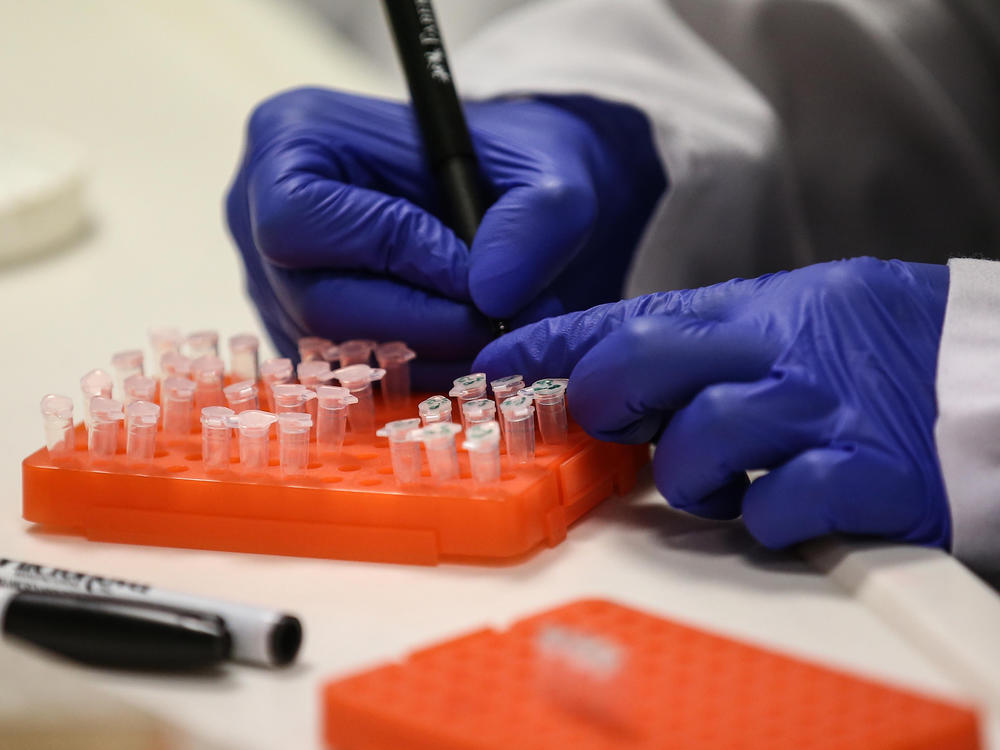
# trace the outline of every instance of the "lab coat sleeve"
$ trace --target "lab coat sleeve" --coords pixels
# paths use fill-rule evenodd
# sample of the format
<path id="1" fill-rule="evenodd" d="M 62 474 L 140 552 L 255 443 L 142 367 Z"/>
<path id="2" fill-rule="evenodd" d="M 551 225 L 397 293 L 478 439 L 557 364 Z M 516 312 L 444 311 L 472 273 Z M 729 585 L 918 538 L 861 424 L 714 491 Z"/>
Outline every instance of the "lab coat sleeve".
<path id="1" fill-rule="evenodd" d="M 662 0 L 552 0 L 530 5 L 503 16 L 459 48 L 454 67 L 463 95 L 480 98 L 535 93 L 583 94 L 633 105 L 647 114 L 670 187 L 651 219 L 633 262 L 626 294 L 632 295 L 803 265 L 808 260 L 794 230 L 799 222 L 789 209 L 793 192 L 782 163 L 780 127 L 771 108 L 754 87 L 710 47 Z"/>
<path id="2" fill-rule="evenodd" d="M 950 263 L 950 284 L 937 370 L 938 419 L 935 428 L 935 439 L 952 515 L 952 552 L 972 568 L 991 575 L 1000 574 L 1000 262 L 954 258 Z"/>

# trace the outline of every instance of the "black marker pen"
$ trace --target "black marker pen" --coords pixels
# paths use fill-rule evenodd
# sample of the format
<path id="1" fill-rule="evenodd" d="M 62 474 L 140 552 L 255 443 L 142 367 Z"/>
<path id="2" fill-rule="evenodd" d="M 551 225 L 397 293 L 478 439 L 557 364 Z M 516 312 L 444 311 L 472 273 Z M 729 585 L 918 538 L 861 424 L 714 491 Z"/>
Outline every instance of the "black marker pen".
<path id="1" fill-rule="evenodd" d="M 454 84 L 440 32 L 430 0 L 384 0 L 384 5 L 390 24 L 394 41 L 405 75 L 430 166 L 442 193 L 453 230 L 471 249 L 473 238 L 488 206 L 478 162 L 464 115 Z M 496 335 L 506 333 L 506 324 L 502 321 L 493 321 Z"/>
<path id="2" fill-rule="evenodd" d="M 44 592 L 24 592 L 11 589 L 0 589 L 0 628 L 5 635 L 16 637 L 40 647 L 88 664 L 126 668 L 176 670 L 204 668 L 218 664 L 230 656 L 231 638 L 221 618 L 146 604 L 110 599 Z"/>

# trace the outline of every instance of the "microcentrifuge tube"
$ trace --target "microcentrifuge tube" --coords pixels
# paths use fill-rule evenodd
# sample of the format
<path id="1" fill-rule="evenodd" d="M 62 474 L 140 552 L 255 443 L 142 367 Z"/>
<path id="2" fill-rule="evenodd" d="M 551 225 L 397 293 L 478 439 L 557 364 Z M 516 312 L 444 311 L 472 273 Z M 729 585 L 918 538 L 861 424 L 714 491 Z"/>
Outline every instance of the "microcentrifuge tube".
<path id="1" fill-rule="evenodd" d="M 496 420 L 496 405 L 492 400 L 483 398 L 462 403 L 462 408 L 465 419 L 465 424 L 467 428 L 472 425 Z"/>
<path id="2" fill-rule="evenodd" d="M 456 434 L 462 431 L 462 426 L 449 422 L 440 422 L 412 430 L 408 434 L 409 439 L 422 441 L 426 450 L 428 463 L 432 479 L 439 481 L 446 481 L 459 477 L 459 467 L 455 441 Z"/>
<path id="3" fill-rule="evenodd" d="M 170 327 L 171 328 L 162 328 L 149 330 L 150 347 L 151 345 L 154 367 L 161 368 L 162 356 L 169 352 L 179 352 L 184 338 L 178 329 Z M 162 369 L 157 369 L 157 374 L 163 376 Z"/>
<path id="4" fill-rule="evenodd" d="M 333 373 L 334 377 L 358 399 L 357 403 L 350 405 L 348 409 L 348 416 L 351 432 L 357 435 L 368 435 L 374 433 L 375 429 L 374 417 L 375 413 L 371 382 L 381 379 L 385 373 L 384 369 L 372 368 L 366 364 L 355 364 L 340 368 Z"/>
<path id="5" fill-rule="evenodd" d="M 161 386 L 161 400 L 164 436 L 179 437 L 190 435 L 191 430 L 196 384 L 189 379 L 171 376 L 165 379 Z"/>
<path id="6" fill-rule="evenodd" d="M 322 453 L 335 454 L 340 453 L 346 432 L 348 405 L 357 403 L 357 398 L 346 388 L 338 386 L 320 386 L 316 389 L 317 397 L 317 415 L 316 436 L 318 448 Z"/>
<path id="7" fill-rule="evenodd" d="M 119 428 L 118 422 L 124 419 L 121 402 L 101 396 L 94 396 L 90 401 L 91 420 L 88 429 L 88 448 L 91 459 L 104 460 L 113 458 L 117 451 Z"/>
<path id="8" fill-rule="evenodd" d="M 144 375 L 144 359 L 142 350 L 127 350 L 118 352 L 112 355 L 111 362 L 114 379 L 114 396 L 121 400 L 125 400 L 124 381 L 134 375 Z"/>
<path id="9" fill-rule="evenodd" d="M 207 355 L 218 356 L 218 335 L 217 331 L 211 330 L 204 330 L 189 334 L 186 338 L 186 345 L 188 354 L 192 360 Z"/>
<path id="10" fill-rule="evenodd" d="M 524 388 L 524 381 L 523 376 L 519 374 L 515 374 L 494 380 L 490 383 L 498 410 L 498 415 L 500 405 L 505 399 L 517 394 L 520 389 Z"/>
<path id="11" fill-rule="evenodd" d="M 322 359 L 331 364 L 331 368 L 336 369 L 339 365 L 339 347 L 335 344 L 331 344 L 324 349 L 321 353 Z"/>
<path id="12" fill-rule="evenodd" d="M 525 463 L 533 459 L 535 448 L 535 438 L 532 399 L 523 395 L 515 395 L 504 400 L 501 405 L 501 410 L 505 425 L 504 430 L 507 452 L 511 459 L 516 462 Z"/>
<path id="13" fill-rule="evenodd" d="M 124 403 L 127 405 L 135 401 L 155 401 L 156 395 L 157 382 L 154 378 L 139 374 L 135 374 L 125 379 L 124 384 Z"/>
<path id="14" fill-rule="evenodd" d="M 361 364 L 369 364 L 372 352 L 376 346 L 376 342 L 369 340 L 350 340 L 342 342 L 339 346 L 339 357 L 341 368 L 345 368 L 352 365 Z"/>
<path id="15" fill-rule="evenodd" d="M 148 401 L 136 401 L 125 407 L 126 439 L 126 451 L 127 459 L 132 462 L 147 462 L 153 459 L 155 452 L 157 425 L 161 409 L 159 405 Z"/>
<path id="16" fill-rule="evenodd" d="M 53 394 L 49 394 L 43 397 L 40 404 L 46 441 L 46 446 L 50 456 L 63 456 L 73 453 L 75 446 L 75 436 L 73 422 L 73 402 L 71 397 Z"/>
<path id="17" fill-rule="evenodd" d="M 500 457 L 499 448 L 501 435 L 498 423 L 493 420 L 470 425 L 467 429 L 465 439 L 462 445 L 469 455 L 472 478 L 477 482 L 482 483 L 497 482 L 500 477 Z"/>
<path id="18" fill-rule="evenodd" d="M 257 336 L 249 333 L 232 335 L 228 340 L 228 345 L 230 357 L 230 372 L 233 378 L 238 381 L 247 380 L 255 381 L 259 378 L 258 366 L 259 340 Z"/>
<path id="19" fill-rule="evenodd" d="M 285 358 L 273 358 L 265 361 L 260 368 L 261 379 L 263 387 L 259 395 L 262 407 L 266 410 L 274 410 L 273 393 L 274 386 L 291 382 L 293 371 L 292 360 Z"/>
<path id="20" fill-rule="evenodd" d="M 241 468 L 248 471 L 263 471 L 267 469 L 269 464 L 269 435 L 270 427 L 279 419 L 275 415 L 264 411 L 254 410 L 249 410 L 236 415 L 237 425 L 239 436 L 239 454 Z"/>
<path id="21" fill-rule="evenodd" d="M 486 391 L 486 377 L 485 373 L 474 373 L 455 379 L 453 382 L 454 387 L 449 391 L 449 396 L 457 397 L 458 399 L 463 428 L 465 425 L 465 414 L 461 407 L 465 402 L 484 398 Z"/>
<path id="22" fill-rule="evenodd" d="M 195 408 L 199 410 L 207 406 L 217 406 L 225 404 L 225 397 L 223 392 L 224 364 L 220 357 L 210 354 L 206 354 L 194 359 L 191 364 L 191 378 L 196 382 Z"/>
<path id="23" fill-rule="evenodd" d="M 273 395 L 276 414 L 289 413 L 307 413 L 307 402 L 317 397 L 315 391 L 301 384 L 286 383 L 277 385 L 273 388 Z"/>
<path id="24" fill-rule="evenodd" d="M 308 414 L 302 413 L 284 413 L 278 415 L 278 424 L 279 462 L 283 474 L 290 475 L 304 474 L 309 462 L 309 453 L 310 433 L 313 423 L 312 417 Z"/>
<path id="25" fill-rule="evenodd" d="M 298 339 L 298 348 L 300 359 L 303 362 L 322 360 L 324 351 L 333 344 L 331 341 L 324 338 L 312 336 L 304 337 Z"/>
<path id="26" fill-rule="evenodd" d="M 100 369 L 94 369 L 85 374 L 81 379 L 80 384 L 83 399 L 84 411 L 84 421 L 89 430 L 90 422 L 90 413 L 89 406 L 92 398 L 100 396 L 108 399 L 112 399 L 113 381 L 111 375 Z"/>
<path id="27" fill-rule="evenodd" d="M 233 412 L 238 413 L 248 410 L 259 410 L 258 388 L 255 381 L 251 380 L 243 380 L 224 387 L 223 392 L 227 405 Z"/>
<path id="28" fill-rule="evenodd" d="M 381 388 L 384 400 L 387 406 L 394 407 L 401 406 L 408 401 L 411 389 L 410 368 L 409 362 L 417 356 L 403 341 L 380 343 L 375 349 L 375 354 L 378 365 L 387 372 L 381 383 Z"/>
<path id="29" fill-rule="evenodd" d="M 448 398 L 440 395 L 436 395 L 428 398 L 418 404 L 418 412 L 424 426 L 439 422 L 452 422 L 452 401 Z"/>
<path id="30" fill-rule="evenodd" d="M 535 381 L 530 388 L 535 401 L 538 423 L 542 439 L 545 444 L 561 444 L 567 441 L 568 433 L 566 403 L 566 397 L 567 379 L 557 378 L 547 378 Z"/>
<path id="31" fill-rule="evenodd" d="M 188 378 L 191 374 L 191 367 L 192 363 L 191 359 L 175 351 L 169 351 L 162 356 L 160 362 L 161 378 L 176 377 Z"/>
<path id="32" fill-rule="evenodd" d="M 389 440 L 390 455 L 394 476 L 399 484 L 409 484 L 419 480 L 421 473 L 421 454 L 420 441 L 411 438 L 410 433 L 419 428 L 421 423 L 420 419 L 412 418 L 389 422 L 375 433 L 381 437 L 385 437 Z"/>
<path id="33" fill-rule="evenodd" d="M 231 442 L 232 429 L 238 426 L 238 422 L 232 409 L 220 406 L 211 406 L 202 409 L 200 419 L 202 430 L 202 457 L 203 465 L 206 471 L 223 471 L 228 469 L 230 464 Z"/>

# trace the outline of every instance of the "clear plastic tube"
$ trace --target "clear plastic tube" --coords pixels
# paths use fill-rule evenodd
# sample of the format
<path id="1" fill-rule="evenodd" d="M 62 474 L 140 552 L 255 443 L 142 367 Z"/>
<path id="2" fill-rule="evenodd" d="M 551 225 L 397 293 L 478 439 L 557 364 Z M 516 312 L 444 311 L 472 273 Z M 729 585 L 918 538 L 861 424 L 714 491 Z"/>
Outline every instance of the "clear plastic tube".
<path id="1" fill-rule="evenodd" d="M 291 360 L 286 358 L 273 358 L 265 361 L 261 366 L 261 379 L 263 386 L 259 396 L 262 407 L 266 410 L 274 411 L 273 388 L 277 385 L 288 383 L 292 380 L 293 368 Z"/>
<path id="2" fill-rule="evenodd" d="M 236 413 L 248 410 L 258 410 L 259 406 L 258 389 L 255 381 L 251 380 L 243 380 L 227 386 L 222 390 L 229 409 Z"/>
<path id="3" fill-rule="evenodd" d="M 158 376 L 162 378 L 164 374 L 161 368 L 162 357 L 169 352 L 179 352 L 184 338 L 177 328 L 167 327 L 166 328 L 150 329 L 149 334 L 149 339 L 152 352 L 152 360 Z"/>
<path id="4" fill-rule="evenodd" d="M 75 447 L 75 437 L 73 423 L 73 402 L 70 397 L 54 394 L 47 394 L 41 401 L 40 407 L 42 416 L 47 449 L 51 457 L 65 456 L 71 454 Z"/>
<path id="5" fill-rule="evenodd" d="M 202 409 L 200 421 L 202 428 L 202 457 L 203 465 L 206 471 L 224 471 L 229 469 L 230 461 L 232 428 L 238 426 L 238 422 L 235 418 L 235 412 L 230 408 L 219 406 L 212 406 Z"/>
<path id="6" fill-rule="evenodd" d="M 439 395 L 434 395 L 423 401 L 418 404 L 418 412 L 424 426 L 440 422 L 452 422 L 452 403 L 449 398 Z"/>
<path id="7" fill-rule="evenodd" d="M 151 462 L 155 454 L 157 426 L 161 409 L 157 404 L 147 401 L 136 401 L 125 407 L 126 437 L 126 451 L 127 459 L 131 462 Z"/>
<path id="8" fill-rule="evenodd" d="M 191 366 L 191 376 L 196 384 L 195 401 L 195 408 L 199 410 L 208 406 L 219 406 L 225 404 L 225 397 L 223 392 L 224 364 L 220 358 L 211 354 L 205 354 L 192 361 Z"/>
<path id="9" fill-rule="evenodd" d="M 136 401 L 155 401 L 156 395 L 157 382 L 154 378 L 139 374 L 135 374 L 125 379 L 124 384 L 124 402 L 126 405 Z"/>
<path id="10" fill-rule="evenodd" d="M 298 377 L 300 384 L 315 392 L 318 388 L 333 379 L 333 374 L 330 370 L 330 363 L 324 360 L 300 362 L 297 368 Z M 318 423 L 317 401 L 309 400 L 306 404 L 306 412 L 312 417 L 314 426 Z M 315 435 L 315 428 L 312 433 Z"/>
<path id="11" fill-rule="evenodd" d="M 91 460 L 111 460 L 116 454 L 118 445 L 119 423 L 124 417 L 121 402 L 97 395 L 90 400 L 91 421 L 88 430 L 88 449 Z"/>
<path id="12" fill-rule="evenodd" d="M 339 346 L 339 360 L 342 369 L 354 365 L 360 364 L 369 365 L 372 353 L 377 343 L 371 340 L 349 340 L 342 342 Z"/>
<path id="13" fill-rule="evenodd" d="M 278 416 L 279 463 L 283 474 L 288 475 L 300 475 L 306 471 L 309 461 L 309 453 L 310 433 L 313 422 L 312 418 L 309 414 L 297 413 L 283 413 Z"/>
<path id="14" fill-rule="evenodd" d="M 400 341 L 381 343 L 375 349 L 375 356 L 379 365 L 386 373 L 381 383 L 381 388 L 384 400 L 387 406 L 394 408 L 406 404 L 411 394 L 410 362 L 416 355 L 404 342 Z"/>
<path id="15" fill-rule="evenodd" d="M 334 371 L 333 376 L 359 400 L 348 407 L 348 418 L 352 433 L 359 435 L 369 435 L 375 432 L 375 413 L 371 382 L 381 379 L 385 374 L 385 370 L 378 368 L 372 368 L 366 364 L 353 364 Z M 343 358 L 343 345 L 341 345 L 341 357 Z"/>
<path id="16" fill-rule="evenodd" d="M 161 400 L 164 436 L 184 437 L 190 434 L 192 425 L 192 417 L 196 384 L 189 379 L 178 377 L 168 377 L 163 382 L 161 388 Z"/>
<path id="17" fill-rule="evenodd" d="M 498 423 L 492 420 L 471 425 L 466 432 L 466 438 L 461 446 L 469 455 L 472 478 L 479 483 L 489 483 L 500 481 L 501 467 L 499 447 L 501 435 Z"/>
<path id="18" fill-rule="evenodd" d="M 485 373 L 473 373 L 453 380 L 453 387 L 449 392 L 449 396 L 456 397 L 459 402 L 459 409 L 463 427 L 465 427 L 465 414 L 462 407 L 465 402 L 481 399 L 486 395 L 486 377 Z"/>
<path id="19" fill-rule="evenodd" d="M 332 345 L 331 341 L 324 338 L 312 336 L 298 338 L 298 350 L 301 362 L 324 360 L 323 352 Z"/>
<path id="20" fill-rule="evenodd" d="M 270 428 L 278 419 L 275 415 L 267 412 L 255 410 L 249 410 L 236 415 L 237 427 L 239 434 L 239 447 L 240 465 L 243 470 L 254 472 L 267 470 L 269 463 L 269 436 Z"/>
<path id="21" fill-rule="evenodd" d="M 307 413 L 307 402 L 316 398 L 316 392 L 301 384 L 286 383 L 274 386 L 273 395 L 276 414 L 289 413 Z"/>
<path id="22" fill-rule="evenodd" d="M 496 405 L 492 400 L 483 398 L 465 402 L 461 405 L 465 419 L 465 424 L 467 429 L 473 425 L 496 420 Z"/>
<path id="23" fill-rule="evenodd" d="M 532 399 L 523 395 L 517 395 L 505 399 L 500 406 L 505 425 L 504 430 L 507 452 L 512 460 L 519 463 L 526 463 L 534 459 L 535 439 Z"/>
<path id="24" fill-rule="evenodd" d="M 457 478 L 459 474 L 459 468 L 455 438 L 456 434 L 462 431 L 461 426 L 450 422 L 442 422 L 411 430 L 408 434 L 409 439 L 422 441 L 426 452 L 431 476 L 435 481 L 447 481 Z"/>
<path id="25" fill-rule="evenodd" d="M 205 356 L 218 356 L 218 332 L 213 330 L 204 330 L 191 333 L 186 338 L 186 348 L 191 359 L 196 359 Z"/>
<path id="26" fill-rule="evenodd" d="M 90 404 L 92 399 L 96 397 L 102 397 L 106 399 L 112 399 L 113 380 L 110 374 L 100 369 L 93 369 L 81 377 L 80 384 L 84 408 L 84 421 L 89 431 L 90 423 Z"/>
<path id="27" fill-rule="evenodd" d="M 421 463 L 420 442 L 410 438 L 410 434 L 420 427 L 421 421 L 415 418 L 389 422 L 375 434 L 381 437 L 385 437 L 389 440 L 390 456 L 394 475 L 398 483 L 407 484 L 419 481 L 421 473 Z"/>
<path id="28" fill-rule="evenodd" d="M 191 359 L 175 351 L 169 351 L 164 354 L 160 361 L 160 370 L 162 378 L 175 377 L 189 378 L 191 374 Z"/>
<path id="29" fill-rule="evenodd" d="M 352 395 L 347 388 L 336 386 L 318 386 L 317 391 L 317 419 L 316 432 L 317 444 L 320 451 L 329 454 L 339 454 L 342 448 L 346 431 L 348 406 L 357 402 L 356 397 Z"/>
<path id="30" fill-rule="evenodd" d="M 124 383 L 126 379 L 134 375 L 144 375 L 144 357 L 142 351 L 137 349 L 118 352 L 112 355 L 111 362 L 114 379 L 114 390 L 113 395 L 124 402 L 126 396 L 124 388 Z"/>
<path id="31" fill-rule="evenodd" d="M 566 405 L 566 392 L 568 381 L 564 379 L 545 378 L 535 381 L 530 388 L 534 399 L 539 427 L 542 439 L 545 444 L 562 444 L 568 441 L 568 429 Z"/>
<path id="32" fill-rule="evenodd" d="M 259 338 L 251 333 L 243 333 L 232 336 L 228 339 L 228 344 L 230 359 L 230 373 L 235 380 L 247 380 L 256 381 L 259 376 Z"/>

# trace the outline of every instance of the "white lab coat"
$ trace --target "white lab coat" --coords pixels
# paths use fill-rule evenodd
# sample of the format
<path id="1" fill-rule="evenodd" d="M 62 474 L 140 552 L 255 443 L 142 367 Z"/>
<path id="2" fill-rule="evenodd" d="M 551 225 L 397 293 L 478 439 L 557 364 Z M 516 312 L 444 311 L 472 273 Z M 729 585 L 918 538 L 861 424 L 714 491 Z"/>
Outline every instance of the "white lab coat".
<path id="1" fill-rule="evenodd" d="M 554 0 L 480 3 L 463 0 L 464 23 L 449 28 L 449 16 L 459 9 L 441 0 L 437 9 L 446 34 L 465 35 L 471 17 L 491 17 L 479 33 L 452 48 L 453 68 L 462 95 L 483 98 L 536 92 L 589 94 L 634 105 L 648 115 L 670 188 L 650 220 L 630 271 L 626 295 L 694 286 L 837 258 L 863 254 L 942 263 L 954 256 L 1000 257 L 1000 4 L 994 0 Z M 953 515 L 955 553 L 974 567 L 1000 573 L 1000 376 L 1000 263 L 963 261 L 954 263 L 939 365 L 937 442 Z M 498 6 L 522 6 L 497 16 Z"/>

